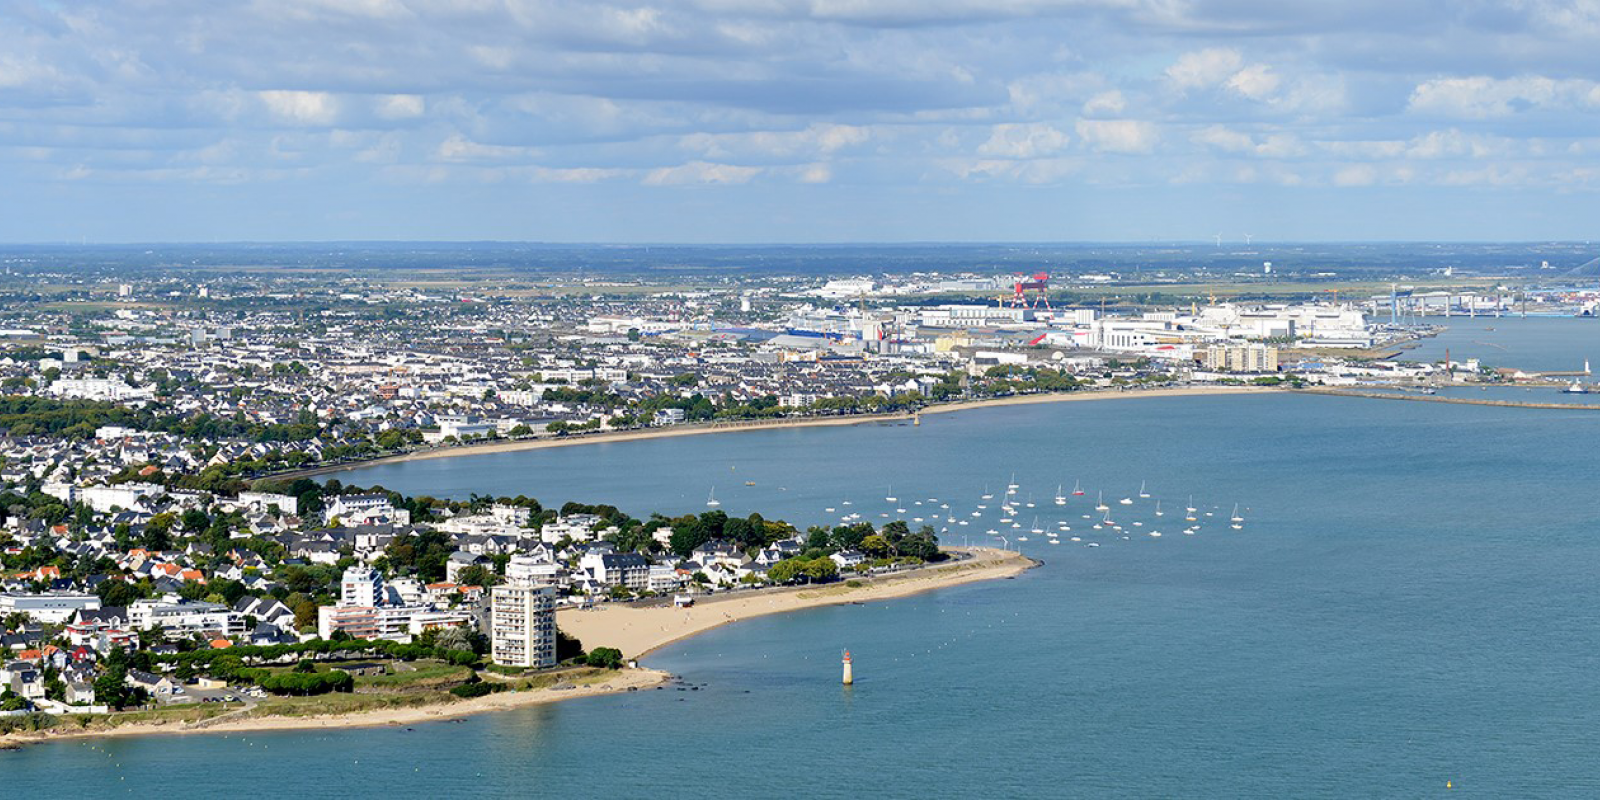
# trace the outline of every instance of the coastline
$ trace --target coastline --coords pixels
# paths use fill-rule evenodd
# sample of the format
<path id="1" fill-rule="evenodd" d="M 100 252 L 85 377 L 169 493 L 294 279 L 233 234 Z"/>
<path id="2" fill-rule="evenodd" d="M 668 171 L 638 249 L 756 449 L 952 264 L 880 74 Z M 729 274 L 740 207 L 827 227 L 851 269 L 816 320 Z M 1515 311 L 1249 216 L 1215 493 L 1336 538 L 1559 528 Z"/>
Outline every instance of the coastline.
<path id="1" fill-rule="evenodd" d="M 380 709 L 351 714 L 319 716 L 250 716 L 247 712 L 230 719 L 216 718 L 194 722 L 139 722 L 103 729 L 44 731 L 0 735 L 0 752 L 26 745 L 73 739 L 161 735 L 195 735 L 310 730 L 338 730 L 355 728 L 399 726 L 448 721 L 482 713 L 529 707 L 568 700 L 611 694 L 652 687 L 670 680 L 672 676 L 664 671 L 644 668 L 621 669 L 602 680 L 565 689 L 545 688 L 514 692 L 503 692 L 447 703 L 434 703 L 398 708 Z"/>
<path id="2" fill-rule="evenodd" d="M 663 647 L 728 624 L 751 618 L 824 606 L 893 599 L 972 582 L 1013 577 L 1039 564 L 1015 552 L 986 547 L 946 548 L 973 555 L 970 560 L 858 580 L 856 588 L 843 581 L 821 586 L 758 591 L 698 601 L 688 608 L 603 605 L 591 610 L 565 609 L 558 611 L 558 624 L 563 631 L 593 645 L 617 647 L 629 658 L 643 658 Z"/>
<path id="3" fill-rule="evenodd" d="M 1115 389 L 1043 393 L 932 404 L 917 411 L 825 417 L 807 417 L 680 425 L 654 429 L 611 431 L 552 438 L 453 446 L 380 457 L 360 461 L 285 472 L 263 477 L 286 479 L 331 475 L 380 465 L 446 458 L 691 436 L 792 428 L 845 426 L 886 422 L 906 422 L 920 415 L 931 415 L 993 407 L 1048 403 L 1099 401 L 1125 399 L 1273 393 L 1286 391 L 1273 387 L 1239 386 L 1184 386 L 1125 390 Z"/>
<path id="4" fill-rule="evenodd" d="M 560 610 L 557 618 L 563 630 L 593 646 L 619 647 L 629 659 L 640 659 L 661 647 L 743 619 L 822 606 L 891 599 L 971 582 L 1012 577 L 1039 564 L 1017 553 L 981 547 L 948 549 L 971 553 L 973 559 L 860 580 L 857 588 L 842 581 L 824 586 L 758 591 L 702 601 L 690 608 L 607 606 L 592 611 Z M 674 676 L 660 670 L 642 667 L 623 669 L 592 682 L 565 689 L 546 688 L 493 694 L 465 700 L 324 716 L 251 716 L 247 709 L 230 718 L 216 718 L 194 722 L 138 722 L 105 729 L 68 729 L 0 735 L 0 751 L 33 744 L 72 739 L 132 736 L 218 734 L 400 726 L 447 721 L 473 715 L 650 688 L 666 682 Z"/>

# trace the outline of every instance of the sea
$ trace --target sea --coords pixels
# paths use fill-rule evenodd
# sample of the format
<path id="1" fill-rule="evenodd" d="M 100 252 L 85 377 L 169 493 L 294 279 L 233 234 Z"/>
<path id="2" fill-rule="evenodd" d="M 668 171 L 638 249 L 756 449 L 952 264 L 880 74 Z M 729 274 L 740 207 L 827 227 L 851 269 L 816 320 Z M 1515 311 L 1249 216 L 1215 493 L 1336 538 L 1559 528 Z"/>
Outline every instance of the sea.
<path id="1" fill-rule="evenodd" d="M 922 422 L 769 430 L 380 465 L 339 475 L 342 481 L 441 496 L 528 494 L 546 502 L 611 502 L 634 514 L 703 512 L 713 491 L 724 511 L 822 525 L 853 513 L 868 521 L 921 517 L 947 541 L 1017 548 L 1043 565 L 1014 579 L 959 586 L 898 600 L 815 609 L 728 625 L 650 654 L 645 663 L 680 675 L 682 685 L 400 728 L 63 741 L 0 754 L 0 795 L 23 797 L 64 790 L 79 796 L 688 797 L 1590 797 L 1600 794 L 1600 492 L 1600 413 L 1283 394 L 1041 403 L 924 416 Z M 1014 522 L 1002 523 L 998 503 L 1016 483 Z M 856 684 L 841 686 L 841 652 L 853 654 Z M 1590 335 L 1592 321 L 1566 320 L 1574 337 Z"/>

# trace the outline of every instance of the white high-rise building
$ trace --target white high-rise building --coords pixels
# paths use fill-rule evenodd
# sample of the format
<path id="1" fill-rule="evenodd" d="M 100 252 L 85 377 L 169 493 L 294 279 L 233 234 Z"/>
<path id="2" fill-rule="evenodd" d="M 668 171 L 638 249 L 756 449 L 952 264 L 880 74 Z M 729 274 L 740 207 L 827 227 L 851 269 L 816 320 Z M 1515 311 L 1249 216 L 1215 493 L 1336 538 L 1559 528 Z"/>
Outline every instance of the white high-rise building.
<path id="1" fill-rule="evenodd" d="M 383 579 L 376 570 L 369 567 L 349 567 L 344 574 L 341 581 L 340 607 L 375 607 L 384 604 L 385 594 Z"/>
<path id="2" fill-rule="evenodd" d="M 493 587 L 492 604 L 491 644 L 493 663 L 509 666 L 547 668 L 556 665 L 555 589 L 551 586 L 532 582 L 516 582 Z"/>

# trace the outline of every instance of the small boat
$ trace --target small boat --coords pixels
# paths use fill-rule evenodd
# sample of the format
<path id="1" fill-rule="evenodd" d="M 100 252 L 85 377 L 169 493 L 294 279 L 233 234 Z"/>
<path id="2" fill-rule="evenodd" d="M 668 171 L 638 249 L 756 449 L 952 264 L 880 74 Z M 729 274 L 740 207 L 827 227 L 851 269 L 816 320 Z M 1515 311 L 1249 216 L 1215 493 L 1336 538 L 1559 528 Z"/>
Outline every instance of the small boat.
<path id="1" fill-rule="evenodd" d="M 1086 546 L 1091 547 L 1099 547 L 1100 545 L 1099 543 L 1095 542 L 1091 542 L 1086 545 Z"/>
<path id="2" fill-rule="evenodd" d="M 708 500 L 706 504 L 709 507 L 717 507 L 721 505 L 720 501 L 716 500 L 714 496 L 714 486 L 708 496 Z"/>
<path id="3" fill-rule="evenodd" d="M 1160 500 L 1158 500 L 1156 505 L 1155 512 L 1154 512 L 1156 516 L 1163 516 L 1165 512 L 1161 511 Z"/>
<path id="4" fill-rule="evenodd" d="M 1075 542 L 1082 542 L 1081 537 L 1073 536 L 1075 537 L 1070 537 L 1070 541 Z"/>
<path id="5" fill-rule="evenodd" d="M 1066 497 L 1062 493 L 1062 487 L 1058 484 L 1058 490 L 1054 498 L 1055 505 L 1065 505 L 1067 501 Z"/>
<path id="6" fill-rule="evenodd" d="M 1230 522 L 1239 523 L 1244 521 L 1242 517 L 1239 514 L 1237 502 L 1234 507 Z"/>
<path id="7" fill-rule="evenodd" d="M 1162 536 L 1162 533 L 1158 531 L 1150 531 L 1148 535 L 1154 538 L 1158 538 Z"/>
<path id="8" fill-rule="evenodd" d="M 1103 502 L 1103 490 L 1098 494 L 1097 504 L 1095 507 L 1096 510 L 1106 511 L 1110 508 Z"/>
<path id="9" fill-rule="evenodd" d="M 1125 497 L 1119 501 L 1119 504 L 1124 505 L 1130 505 L 1134 502 L 1131 498 Z"/>
<path id="10" fill-rule="evenodd" d="M 837 510 L 833 507 L 827 507 L 826 509 L 825 507 L 825 512 L 829 513 L 833 513 Z"/>
<path id="11" fill-rule="evenodd" d="M 1231 523 L 1231 528 L 1235 530 L 1241 530 L 1243 526 L 1239 523 Z"/>
<path id="12" fill-rule="evenodd" d="M 884 499 L 887 502 L 894 503 L 898 502 L 898 498 L 893 495 L 892 486 L 890 486 L 888 491 Z"/>
<path id="13" fill-rule="evenodd" d="M 981 517 L 982 515 L 981 511 L 973 511 L 975 512 L 971 512 L 971 516 L 974 517 Z"/>
<path id="14" fill-rule="evenodd" d="M 1060 541 L 1057 539 L 1050 539 L 1050 544 L 1055 545 L 1059 545 Z"/>
<path id="15" fill-rule="evenodd" d="M 981 496 L 981 499 L 987 500 L 992 499 L 992 493 L 988 490 L 987 485 L 985 485 L 984 492 Z"/>
<path id="16" fill-rule="evenodd" d="M 1148 498 L 1151 496 L 1146 490 L 1146 485 L 1144 481 L 1141 481 L 1140 489 L 1138 495 L 1141 498 Z"/>
<path id="17" fill-rule="evenodd" d="M 1018 536 L 1017 541 L 1022 542 L 1028 541 L 1028 537 L 1026 536 Z"/>
<path id="18" fill-rule="evenodd" d="M 1044 533 L 1044 530 L 1038 526 L 1038 519 L 1036 515 L 1033 522 L 1033 525 L 1030 532 L 1036 534 L 1040 534 Z"/>
<path id="19" fill-rule="evenodd" d="M 1073 492 L 1072 491 L 1073 496 L 1080 496 L 1084 495 L 1084 491 L 1081 488 L 1080 482 L 1075 481 L 1075 486 Z"/>
<path id="20" fill-rule="evenodd" d="M 1193 500 L 1192 495 L 1190 495 L 1186 511 L 1192 514 L 1198 510 L 1193 504 Z"/>
<path id="21" fill-rule="evenodd" d="M 1015 482 L 1015 472 L 1013 472 L 1011 476 L 1010 482 L 1008 484 L 1008 489 L 1013 490 L 1018 489 L 1020 485 Z"/>
<path id="22" fill-rule="evenodd" d="M 757 484 L 753 481 L 747 481 L 743 484 L 748 487 L 750 486 L 754 486 Z"/>

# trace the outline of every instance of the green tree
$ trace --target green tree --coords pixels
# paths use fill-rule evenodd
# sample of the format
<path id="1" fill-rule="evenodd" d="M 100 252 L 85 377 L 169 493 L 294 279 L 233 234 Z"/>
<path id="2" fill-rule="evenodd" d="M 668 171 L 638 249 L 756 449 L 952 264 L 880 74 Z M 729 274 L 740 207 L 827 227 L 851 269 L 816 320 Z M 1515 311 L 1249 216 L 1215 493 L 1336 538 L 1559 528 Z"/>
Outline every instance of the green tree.
<path id="1" fill-rule="evenodd" d="M 615 648 L 603 647 L 597 647 L 590 651 L 586 659 L 587 664 L 592 667 L 611 669 L 620 669 L 623 664 L 623 655 L 621 651 Z"/>

